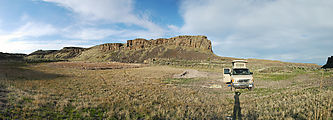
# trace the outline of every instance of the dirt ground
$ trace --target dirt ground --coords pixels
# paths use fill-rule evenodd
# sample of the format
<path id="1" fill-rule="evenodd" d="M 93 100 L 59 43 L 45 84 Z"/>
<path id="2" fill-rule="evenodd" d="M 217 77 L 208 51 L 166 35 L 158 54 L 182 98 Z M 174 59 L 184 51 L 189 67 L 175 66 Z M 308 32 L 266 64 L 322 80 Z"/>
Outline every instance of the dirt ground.
<path id="1" fill-rule="evenodd" d="M 1 64 L 0 69 L 0 84 L 7 86 L 7 90 L 1 89 L 1 96 L 7 96 L 7 99 L 1 102 L 8 104 L 0 115 L 0 119 L 16 119 L 20 118 L 33 119 L 149 119 L 225 119 L 233 114 L 234 102 L 234 91 L 230 91 L 229 87 L 222 82 L 222 68 L 189 68 L 174 66 L 123 64 L 131 67 L 114 67 L 118 69 L 80 69 L 84 66 L 93 68 L 98 67 L 105 67 L 108 63 L 68 63 L 61 62 L 57 63 L 27 64 L 22 65 L 16 64 Z M 254 73 L 255 88 L 252 92 L 245 89 L 236 90 L 241 93 L 239 99 L 243 119 L 331 119 L 333 116 L 333 76 L 331 71 L 288 69 L 286 73 L 278 72 Z M 118 66 L 115 64 L 107 66 Z"/>

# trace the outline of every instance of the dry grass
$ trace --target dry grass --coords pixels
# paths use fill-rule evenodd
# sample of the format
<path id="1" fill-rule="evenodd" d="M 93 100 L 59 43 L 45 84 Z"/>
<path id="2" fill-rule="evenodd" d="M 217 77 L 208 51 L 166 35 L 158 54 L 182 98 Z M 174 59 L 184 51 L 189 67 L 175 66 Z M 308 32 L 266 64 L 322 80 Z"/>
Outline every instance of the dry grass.
<path id="1" fill-rule="evenodd" d="M 181 73 L 185 68 L 181 66 L 174 67 L 154 65 L 137 68 L 127 67 L 120 67 L 124 69 L 93 70 L 81 69 L 75 66 L 83 65 L 96 67 L 103 66 L 107 63 L 64 63 L 32 64 L 19 64 L 1 63 L 0 70 L 0 84 L 6 86 L 10 91 L 7 106 L 0 114 L 0 118 L 5 119 L 14 119 L 18 118 L 35 119 L 142 119 L 224 119 L 228 116 L 232 116 L 233 104 L 233 93 L 224 85 L 219 81 L 220 77 L 208 78 L 196 78 L 189 80 L 182 81 L 182 78 L 173 83 L 171 77 L 175 74 Z M 266 72 L 265 75 L 255 74 L 256 83 L 256 87 L 254 91 L 241 90 L 242 94 L 240 98 L 243 117 L 249 119 L 285 119 L 289 118 L 300 119 L 332 119 L 333 115 L 332 99 L 333 85 L 332 72 L 327 71 L 323 75 L 323 83 L 321 87 L 318 81 L 322 75 L 320 71 L 314 70 L 301 72 L 295 69 L 288 69 L 289 72 L 283 71 L 280 74 L 286 73 L 295 75 L 283 80 L 274 80 L 266 79 L 262 76 L 276 74 L 276 71 Z M 197 69 L 207 71 L 211 71 L 209 67 L 201 67 Z M 209 88 L 214 85 L 221 85 L 223 88 Z M 212 68 L 218 71 L 223 68 Z"/>
<path id="2" fill-rule="evenodd" d="M 134 68 L 137 68 L 146 66 L 148 65 L 140 64 L 131 64 L 115 62 L 101 62 L 97 63 L 91 62 L 54 62 L 56 63 L 52 63 L 48 64 L 48 66 L 53 67 L 70 68 L 82 69 L 89 70 L 98 70 L 115 69 Z"/>

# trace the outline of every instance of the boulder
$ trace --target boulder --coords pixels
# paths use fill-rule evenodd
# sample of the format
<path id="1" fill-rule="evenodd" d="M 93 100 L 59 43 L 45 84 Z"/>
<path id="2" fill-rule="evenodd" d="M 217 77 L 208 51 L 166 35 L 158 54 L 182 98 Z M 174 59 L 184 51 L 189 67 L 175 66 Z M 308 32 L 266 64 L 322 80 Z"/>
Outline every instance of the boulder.
<path id="1" fill-rule="evenodd" d="M 329 57 L 328 58 L 327 63 L 323 66 L 321 67 L 325 69 L 328 68 L 333 68 L 333 56 Z"/>
<path id="2" fill-rule="evenodd" d="M 174 78 L 191 78 L 204 77 L 208 77 L 208 74 L 205 72 L 200 72 L 196 70 L 189 69 L 187 70 L 186 70 L 179 74 L 175 74 L 173 77 Z"/>

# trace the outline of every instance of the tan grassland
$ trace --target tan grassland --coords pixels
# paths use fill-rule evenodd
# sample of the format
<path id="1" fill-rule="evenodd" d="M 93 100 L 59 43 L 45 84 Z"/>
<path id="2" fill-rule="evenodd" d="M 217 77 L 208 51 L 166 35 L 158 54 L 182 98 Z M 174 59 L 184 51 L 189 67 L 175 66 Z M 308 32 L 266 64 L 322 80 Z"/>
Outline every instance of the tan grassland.
<path id="1" fill-rule="evenodd" d="M 2 101 L 5 105 L 1 108 L 0 119 L 226 119 L 227 116 L 232 116 L 234 101 L 233 93 L 221 80 L 223 67 L 228 67 L 230 63 L 215 61 L 173 61 L 169 62 L 163 62 L 147 64 L 103 63 L 67 62 L 45 63 L 32 64 L 0 62 L 0 84 L 1 88 L 8 90 L 9 94 L 0 96 Z M 254 72 L 255 88 L 253 91 L 241 90 L 240 102 L 243 119 L 309 119 L 313 120 L 320 119 L 333 119 L 333 70 L 321 70 L 315 65 L 250 60 L 249 67 Z M 208 77 L 200 78 L 173 78 L 172 76 L 180 73 L 187 69 L 193 69 L 208 73 Z"/>

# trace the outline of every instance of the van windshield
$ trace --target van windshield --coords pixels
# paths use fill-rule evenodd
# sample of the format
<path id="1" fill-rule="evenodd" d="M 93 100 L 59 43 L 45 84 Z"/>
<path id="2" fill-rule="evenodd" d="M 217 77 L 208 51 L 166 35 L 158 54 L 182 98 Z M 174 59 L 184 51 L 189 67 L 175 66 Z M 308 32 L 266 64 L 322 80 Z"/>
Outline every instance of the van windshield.
<path id="1" fill-rule="evenodd" d="M 250 75 L 250 73 L 249 69 L 233 69 L 233 75 Z"/>

